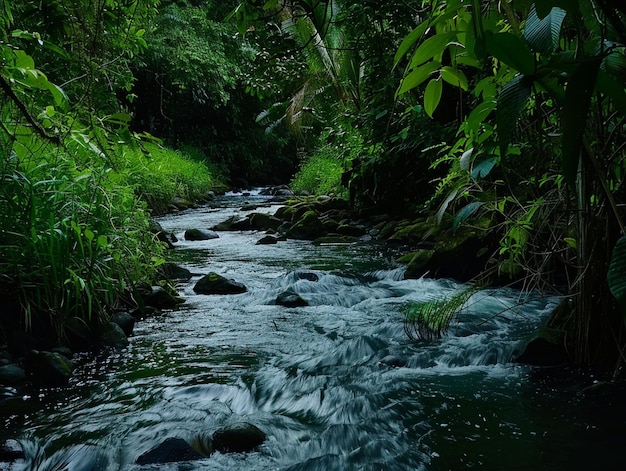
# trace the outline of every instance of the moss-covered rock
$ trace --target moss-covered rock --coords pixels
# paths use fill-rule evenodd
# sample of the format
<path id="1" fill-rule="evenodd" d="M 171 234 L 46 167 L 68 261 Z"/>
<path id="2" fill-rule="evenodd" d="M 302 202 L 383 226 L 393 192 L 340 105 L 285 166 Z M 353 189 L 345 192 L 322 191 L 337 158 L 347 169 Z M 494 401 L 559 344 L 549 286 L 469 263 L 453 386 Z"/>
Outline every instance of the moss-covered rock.
<path id="1" fill-rule="evenodd" d="M 282 223 L 281 219 L 266 213 L 254 213 L 248 216 L 250 223 L 251 228 L 257 230 L 276 230 Z"/>
<path id="2" fill-rule="evenodd" d="M 45 351 L 33 352 L 28 363 L 29 367 L 28 370 L 34 382 L 42 386 L 63 386 L 67 385 L 73 373 L 73 365 L 66 357 L 58 353 Z"/>
<path id="3" fill-rule="evenodd" d="M 316 211 L 309 210 L 304 213 L 300 219 L 287 230 L 287 236 L 293 238 L 311 240 L 324 234 L 325 232 L 324 226 L 318 217 Z"/>
<path id="4" fill-rule="evenodd" d="M 407 279 L 416 279 L 425 275 L 428 270 L 429 263 L 435 253 L 435 250 L 425 249 L 421 249 L 416 252 L 409 254 L 410 258 L 407 263 L 407 268 L 404 277 Z M 402 259 L 406 261 L 406 258 Z"/>

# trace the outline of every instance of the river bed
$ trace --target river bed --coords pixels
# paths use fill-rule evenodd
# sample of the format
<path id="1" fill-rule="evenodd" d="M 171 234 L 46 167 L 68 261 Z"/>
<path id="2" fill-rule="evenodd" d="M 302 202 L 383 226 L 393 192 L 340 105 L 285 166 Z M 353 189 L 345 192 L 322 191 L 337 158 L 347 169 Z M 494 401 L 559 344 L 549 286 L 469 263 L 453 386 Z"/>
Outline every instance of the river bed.
<path id="1" fill-rule="evenodd" d="M 274 212 L 278 208 L 256 193 L 248 196 L 228 195 L 213 204 L 160 218 L 159 222 L 180 239 L 172 256 L 196 276 L 177 288 L 187 302 L 179 308 L 139 322 L 127 349 L 83 361 L 67 389 L 45 390 L 35 397 L 24 397 L 21 410 L 3 414 L 6 434 L 20 439 L 27 452 L 27 462 L 18 469 L 47 470 L 453 470 L 466 469 L 497 470 L 626 469 L 621 446 L 625 437 L 624 408 L 580 398 L 580 381 L 574 374 L 560 375 L 509 362 L 513 355 L 558 302 L 553 299 L 506 289 L 488 289 L 473 295 L 461 316 L 442 340 L 412 341 L 404 331 L 403 307 L 409 302 L 437 299 L 460 292 L 465 286 L 450 280 L 405 280 L 391 250 L 371 242 L 344 246 L 315 246 L 305 241 L 287 240 L 274 245 L 255 245 L 263 234 L 256 232 L 223 232 L 217 240 L 186 242 L 182 235 L 187 228 L 207 228 L 239 212 L 244 202 L 263 205 L 256 211 Z M 254 424 L 267 434 L 267 441 L 253 453 L 215 454 L 199 461 L 139 467 L 135 459 L 171 436 L 200 444 L 220 426 L 243 421 Z M 195 295 L 193 284 L 210 270 L 247 285 L 247 293 L 236 295 Z M 310 302 L 307 307 L 287 308 L 274 304 L 277 295 L 289 289 Z"/>

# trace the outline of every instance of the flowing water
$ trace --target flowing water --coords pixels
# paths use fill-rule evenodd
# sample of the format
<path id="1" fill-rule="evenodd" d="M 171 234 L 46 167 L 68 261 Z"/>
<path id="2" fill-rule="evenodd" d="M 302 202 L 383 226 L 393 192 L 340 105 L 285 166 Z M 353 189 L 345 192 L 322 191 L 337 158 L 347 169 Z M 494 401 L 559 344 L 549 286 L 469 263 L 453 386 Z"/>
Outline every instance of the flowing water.
<path id="1" fill-rule="evenodd" d="M 180 238 L 173 256 L 196 276 L 177 288 L 187 301 L 180 309 L 140 321 L 127 349 L 96 358 L 86 358 L 79 366 L 69 387 L 26 396 L 3 413 L 5 435 L 19 438 L 28 453 L 24 469 L 81 471 L 94 470 L 496 470 L 625 469 L 620 449 L 625 437 L 623 406 L 617 417 L 606 405 L 588 404 L 577 394 L 579 383 L 569 377 L 559 379 L 509 361 L 520 345 L 555 305 L 554 300 L 503 289 L 478 292 L 445 338 L 437 341 L 410 341 L 404 330 L 402 307 L 408 302 L 436 299 L 459 292 L 463 286 L 449 280 L 404 280 L 392 253 L 377 244 L 317 247 L 307 242 L 291 240 L 263 246 L 254 244 L 263 234 L 252 232 L 220 233 L 220 239 L 198 242 L 183 241 L 182 233 L 189 227 L 207 228 L 238 212 L 243 201 L 263 203 L 263 196 L 228 196 L 212 205 L 161 218 L 161 224 Z M 254 424 L 267 434 L 267 441 L 253 453 L 215 454 L 199 461 L 139 467 L 136 458 L 171 436 L 202 445 L 218 427 L 244 421 Z M 191 289 L 201 274 L 213 271 L 246 284 L 249 292 L 238 295 L 196 295 Z M 311 304 L 307 307 L 287 308 L 275 305 L 276 296 L 287 289 L 297 292 Z M 257 211 L 273 212 L 278 208 L 268 204 Z"/>

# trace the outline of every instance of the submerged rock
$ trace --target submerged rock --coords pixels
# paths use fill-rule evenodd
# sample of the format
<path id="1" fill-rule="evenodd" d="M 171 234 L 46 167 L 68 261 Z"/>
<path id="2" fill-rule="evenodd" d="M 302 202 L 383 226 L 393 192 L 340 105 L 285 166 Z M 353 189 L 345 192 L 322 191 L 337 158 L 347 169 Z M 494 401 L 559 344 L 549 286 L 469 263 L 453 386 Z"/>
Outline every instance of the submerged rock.
<path id="1" fill-rule="evenodd" d="M 198 294 L 238 294 L 246 292 L 247 288 L 241 283 L 226 278 L 216 273 L 211 272 L 200 279 L 192 289 Z"/>
<path id="2" fill-rule="evenodd" d="M 262 444 L 266 439 L 265 433 L 255 426 L 249 423 L 243 422 L 230 425 L 217 430 L 212 436 L 214 449 L 222 453 L 238 453 L 251 451 Z"/>
<path id="3" fill-rule="evenodd" d="M 210 240 L 219 238 L 219 235 L 214 231 L 205 230 L 201 229 L 193 228 L 185 230 L 184 236 L 185 240 L 192 241 L 199 241 Z"/>
<path id="4" fill-rule="evenodd" d="M 137 458 L 136 463 L 140 465 L 170 463 L 175 462 L 196 460 L 205 458 L 205 456 L 199 453 L 190 446 L 185 440 L 178 438 L 168 438 L 163 442 Z"/>
<path id="5" fill-rule="evenodd" d="M 14 439 L 6 439 L 0 447 L 0 463 L 11 463 L 16 464 L 16 462 L 25 460 L 26 457 L 21 443 Z M 0 466 L 0 469 L 12 469 L 11 467 L 7 468 Z"/>
<path id="6" fill-rule="evenodd" d="M 277 296 L 275 301 L 277 305 L 288 307 L 302 307 L 307 306 L 310 304 L 305 300 L 298 294 L 292 291 L 285 291 Z"/>
<path id="7" fill-rule="evenodd" d="M 278 240 L 278 238 L 274 236 L 268 235 L 266 235 L 256 242 L 256 245 L 270 245 L 277 244 Z"/>

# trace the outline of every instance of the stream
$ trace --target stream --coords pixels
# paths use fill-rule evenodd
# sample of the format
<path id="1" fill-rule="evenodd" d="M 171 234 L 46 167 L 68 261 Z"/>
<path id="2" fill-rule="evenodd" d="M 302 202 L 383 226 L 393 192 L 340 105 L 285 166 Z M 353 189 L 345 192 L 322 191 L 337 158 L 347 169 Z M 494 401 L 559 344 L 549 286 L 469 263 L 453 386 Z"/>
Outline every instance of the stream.
<path id="1" fill-rule="evenodd" d="M 263 234 L 256 232 L 221 232 L 218 240 L 186 242 L 182 235 L 187 228 L 208 228 L 240 212 L 244 202 L 262 205 L 257 211 L 273 213 L 278 207 L 256 192 L 248 196 L 228 194 L 208 205 L 159 218 L 160 225 L 180 238 L 172 254 L 175 262 L 195 273 L 193 279 L 177 286 L 186 303 L 179 308 L 138 322 L 128 348 L 81 361 L 68 388 L 48 389 L 23 398 L 18 409 L 2 413 L 4 426 L 0 436 L 18 438 L 27 453 L 25 462 L 7 469 L 88 471 L 93 470 L 445 470 L 555 470 L 624 469 L 625 407 L 580 395 L 582 379 L 573 374 L 562 374 L 511 363 L 511 357 L 556 304 L 557 300 L 507 289 L 488 289 L 474 294 L 460 317 L 440 341 L 414 341 L 404 332 L 403 307 L 409 302 L 439 299 L 460 292 L 465 286 L 450 280 L 403 280 L 403 268 L 394 262 L 397 254 L 376 243 L 316 246 L 307 241 L 287 240 L 274 245 L 255 245 Z M 171 436 L 193 443 L 202 442 L 221 426 L 246 421 L 266 432 L 267 441 L 252 453 L 213 454 L 198 461 L 142 466 L 135 464 L 138 457 Z M 249 291 L 238 295 L 196 295 L 192 288 L 201 275 L 213 271 L 244 284 Z M 291 289 L 309 302 L 307 307 L 287 308 L 274 304 L 277 294 Z"/>

